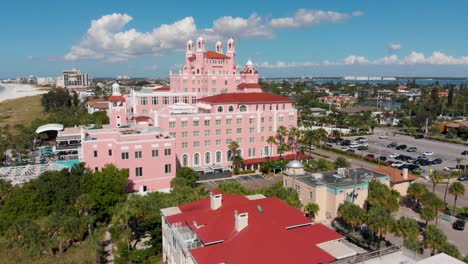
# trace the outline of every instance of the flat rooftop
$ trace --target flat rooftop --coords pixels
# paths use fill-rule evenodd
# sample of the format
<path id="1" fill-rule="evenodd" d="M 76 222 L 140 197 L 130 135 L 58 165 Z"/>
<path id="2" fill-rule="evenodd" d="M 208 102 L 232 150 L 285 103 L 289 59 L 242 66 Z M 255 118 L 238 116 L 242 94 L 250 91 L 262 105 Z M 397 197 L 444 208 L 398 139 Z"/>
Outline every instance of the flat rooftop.
<path id="1" fill-rule="evenodd" d="M 303 175 L 298 175 L 294 176 L 295 179 L 305 183 L 309 185 L 317 187 L 322 186 L 327 186 L 333 188 L 338 188 L 347 186 L 358 185 L 363 183 L 368 182 L 374 179 L 388 178 L 387 175 L 376 172 L 363 168 L 354 168 L 350 169 L 344 169 L 340 171 L 335 171 L 316 173 L 307 173 Z M 293 176 L 286 173 L 285 174 L 289 176 Z"/>

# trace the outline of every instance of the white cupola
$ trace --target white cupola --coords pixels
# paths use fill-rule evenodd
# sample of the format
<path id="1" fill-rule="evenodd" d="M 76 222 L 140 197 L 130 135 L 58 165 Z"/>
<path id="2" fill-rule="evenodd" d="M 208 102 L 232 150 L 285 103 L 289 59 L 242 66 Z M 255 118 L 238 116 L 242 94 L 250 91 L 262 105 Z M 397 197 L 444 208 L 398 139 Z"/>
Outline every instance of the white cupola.
<path id="1" fill-rule="evenodd" d="M 254 66 L 252 61 L 249 59 L 248 60 L 246 64 L 246 66 Z"/>
<path id="2" fill-rule="evenodd" d="M 112 86 L 112 95 L 115 96 L 121 96 L 120 90 L 120 86 L 116 81 Z"/>

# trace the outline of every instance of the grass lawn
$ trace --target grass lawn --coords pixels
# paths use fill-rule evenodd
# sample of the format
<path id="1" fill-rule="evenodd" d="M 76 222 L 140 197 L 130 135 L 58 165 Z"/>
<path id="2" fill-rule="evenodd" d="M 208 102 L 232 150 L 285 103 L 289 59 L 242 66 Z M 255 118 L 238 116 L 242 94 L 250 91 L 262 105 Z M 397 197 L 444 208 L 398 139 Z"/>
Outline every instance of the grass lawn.
<path id="1" fill-rule="evenodd" d="M 22 124 L 27 125 L 31 123 L 34 119 L 43 119 L 47 117 L 47 114 L 43 113 L 41 103 L 41 99 L 42 95 L 32 96 L 19 98 L 0 102 L 0 128 L 8 125 L 12 128 L 10 132 L 15 133 L 14 126 L 17 124 Z"/>

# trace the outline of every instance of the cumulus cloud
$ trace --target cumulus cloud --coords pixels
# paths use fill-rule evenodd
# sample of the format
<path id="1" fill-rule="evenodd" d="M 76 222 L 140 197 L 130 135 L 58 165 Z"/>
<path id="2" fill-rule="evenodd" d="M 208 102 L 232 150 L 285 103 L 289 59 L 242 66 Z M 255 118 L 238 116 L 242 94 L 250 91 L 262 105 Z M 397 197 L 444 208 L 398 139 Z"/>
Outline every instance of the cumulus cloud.
<path id="1" fill-rule="evenodd" d="M 350 55 L 344 59 L 344 64 L 350 65 L 351 64 L 368 64 L 369 62 L 370 61 L 366 58 L 362 56 L 360 56 Z"/>
<path id="2" fill-rule="evenodd" d="M 312 26 L 319 23 L 344 21 L 354 16 L 361 16 L 362 12 L 356 12 L 349 14 L 330 11 L 299 9 L 294 16 L 274 19 L 266 19 L 254 13 L 247 18 L 226 16 L 214 20 L 211 28 L 198 29 L 193 17 L 187 17 L 170 24 L 163 24 L 148 32 L 140 32 L 133 28 L 125 29 L 133 19 L 130 15 L 117 13 L 106 15 L 92 21 L 90 27 L 81 41 L 71 47 L 69 52 L 63 57 L 67 60 L 92 59 L 110 62 L 124 61 L 138 56 L 151 55 L 159 55 L 169 52 L 184 49 L 186 40 L 202 35 L 207 41 L 215 41 L 219 39 L 230 37 L 241 38 L 262 38 L 267 39 L 275 37 L 274 30 L 280 28 Z"/>
<path id="3" fill-rule="evenodd" d="M 262 68 L 277 69 L 285 68 L 304 67 L 318 66 L 319 64 L 310 61 L 296 62 L 290 62 L 278 61 L 275 63 L 263 62 L 257 65 L 258 66 Z"/>
<path id="4" fill-rule="evenodd" d="M 390 43 L 388 46 L 388 48 L 390 52 L 394 52 L 400 50 L 401 48 L 401 44 L 394 43 Z"/>
<path id="5" fill-rule="evenodd" d="M 293 16 L 280 18 L 271 19 L 270 23 L 271 27 L 276 28 L 296 28 L 308 26 L 326 22 L 330 23 L 334 23 L 344 21 L 349 19 L 354 16 L 362 16 L 364 12 L 356 11 L 351 14 L 343 13 L 332 11 L 314 10 L 306 9 L 299 9 Z"/>

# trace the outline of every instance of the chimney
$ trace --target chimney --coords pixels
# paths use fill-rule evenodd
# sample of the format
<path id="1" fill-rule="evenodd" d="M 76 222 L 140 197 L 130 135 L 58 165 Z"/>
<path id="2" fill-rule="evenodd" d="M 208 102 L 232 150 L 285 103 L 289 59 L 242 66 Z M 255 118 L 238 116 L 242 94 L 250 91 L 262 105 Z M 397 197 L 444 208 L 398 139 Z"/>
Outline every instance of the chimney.
<path id="1" fill-rule="evenodd" d="M 221 207 L 222 203 L 222 193 L 218 191 L 213 191 L 215 192 L 210 192 L 210 204 L 211 210 L 216 210 Z"/>
<path id="2" fill-rule="evenodd" d="M 403 179 L 407 180 L 408 178 L 408 170 L 409 169 L 405 168 L 404 167 L 402 175 Z"/>
<path id="3" fill-rule="evenodd" d="M 240 215 L 236 209 L 235 212 L 235 228 L 238 233 L 248 226 L 248 213 L 240 213 Z"/>

